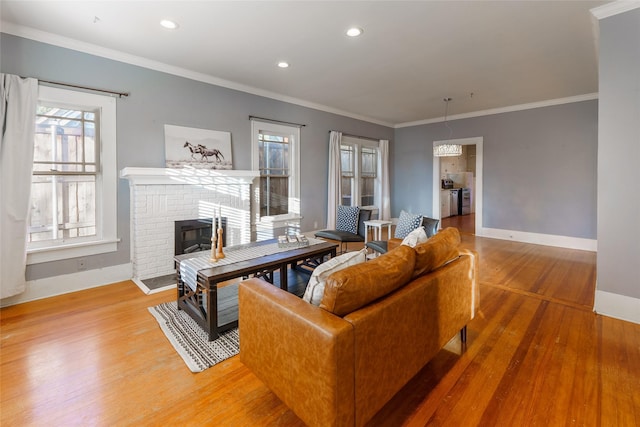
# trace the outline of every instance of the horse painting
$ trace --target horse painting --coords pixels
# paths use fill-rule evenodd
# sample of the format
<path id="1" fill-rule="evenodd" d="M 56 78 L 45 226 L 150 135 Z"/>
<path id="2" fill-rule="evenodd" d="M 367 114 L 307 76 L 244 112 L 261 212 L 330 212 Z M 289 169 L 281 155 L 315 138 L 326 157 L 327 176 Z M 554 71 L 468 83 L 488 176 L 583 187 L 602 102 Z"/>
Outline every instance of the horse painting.
<path id="1" fill-rule="evenodd" d="M 189 149 L 191 153 L 191 158 L 194 160 L 196 160 L 194 156 L 197 153 L 199 153 L 198 147 L 194 146 L 194 145 L 187 141 L 186 141 L 184 145 L 182 146 Z"/>
<path id="2" fill-rule="evenodd" d="M 208 160 L 209 157 L 215 157 L 216 163 L 220 163 L 224 158 L 223 154 L 217 149 L 210 149 L 203 145 L 199 144 L 198 144 L 196 153 L 197 152 L 201 154 L 201 160 L 209 161 Z"/>
<path id="3" fill-rule="evenodd" d="M 165 125 L 165 164 L 167 168 L 187 168 L 209 170 L 233 170 L 231 143 L 231 133 L 204 129 L 170 125 Z"/>

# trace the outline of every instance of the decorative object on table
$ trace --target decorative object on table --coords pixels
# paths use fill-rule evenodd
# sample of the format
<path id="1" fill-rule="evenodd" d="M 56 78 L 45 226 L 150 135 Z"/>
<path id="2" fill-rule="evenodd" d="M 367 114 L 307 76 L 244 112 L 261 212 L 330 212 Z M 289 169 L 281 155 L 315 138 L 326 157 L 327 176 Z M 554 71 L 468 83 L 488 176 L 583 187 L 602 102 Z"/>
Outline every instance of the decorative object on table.
<path id="1" fill-rule="evenodd" d="M 221 208 L 219 205 L 214 220 L 212 232 L 212 235 L 217 233 L 216 259 L 222 259 L 226 257 L 223 251 L 224 242 L 223 237 L 222 217 L 221 212 Z"/>
<path id="2" fill-rule="evenodd" d="M 278 237 L 278 248 L 291 248 L 304 247 L 309 246 L 309 241 L 307 237 L 303 235 L 298 235 L 292 236 L 282 235 Z"/>
<path id="3" fill-rule="evenodd" d="M 226 132 L 170 125 L 164 125 L 166 166 L 170 168 L 182 168 L 187 167 L 199 169 L 232 169 L 231 132 Z"/>
<path id="4" fill-rule="evenodd" d="M 222 361 L 239 353 L 239 340 L 238 329 L 234 328 L 221 334 L 217 339 L 210 341 L 207 333 L 185 312 L 177 309 L 176 303 L 172 301 L 148 308 L 149 312 L 154 316 L 164 334 L 192 372 L 200 372 Z"/>
<path id="5" fill-rule="evenodd" d="M 221 259 L 225 258 L 225 255 L 223 251 L 223 230 L 221 227 L 217 229 L 217 248 L 216 257 L 217 259 Z"/>
<path id="6" fill-rule="evenodd" d="M 211 240 L 211 251 L 210 262 L 216 262 L 218 261 L 217 252 L 217 247 L 216 243 L 217 239 L 216 237 L 216 233 L 212 231 Z M 214 226 L 215 228 L 215 224 L 214 222 Z"/>

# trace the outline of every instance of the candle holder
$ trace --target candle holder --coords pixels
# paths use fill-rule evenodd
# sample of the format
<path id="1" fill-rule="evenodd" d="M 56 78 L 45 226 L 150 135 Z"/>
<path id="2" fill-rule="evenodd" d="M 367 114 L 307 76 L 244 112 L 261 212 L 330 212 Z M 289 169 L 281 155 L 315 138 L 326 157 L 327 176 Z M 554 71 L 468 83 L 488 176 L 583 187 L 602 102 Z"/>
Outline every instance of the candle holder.
<path id="1" fill-rule="evenodd" d="M 216 242 L 216 234 L 212 232 L 211 241 L 211 253 L 210 262 L 217 262 L 218 260 Z"/>
<path id="2" fill-rule="evenodd" d="M 225 255 L 223 251 L 223 230 L 220 226 L 217 231 L 217 248 L 216 255 L 217 259 L 221 259 L 225 258 Z"/>

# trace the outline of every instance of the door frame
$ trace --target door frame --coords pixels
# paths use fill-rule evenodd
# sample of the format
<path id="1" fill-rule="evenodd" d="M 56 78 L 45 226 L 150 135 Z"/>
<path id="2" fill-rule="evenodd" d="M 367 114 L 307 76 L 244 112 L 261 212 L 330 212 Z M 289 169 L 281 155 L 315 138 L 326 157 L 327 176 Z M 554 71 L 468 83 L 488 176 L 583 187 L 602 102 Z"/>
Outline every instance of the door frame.
<path id="1" fill-rule="evenodd" d="M 483 235 L 482 223 L 483 201 L 483 137 L 473 137 L 469 138 L 455 139 L 448 140 L 434 141 L 433 146 L 445 143 L 465 145 L 476 145 L 476 174 L 475 199 L 475 235 L 479 236 Z M 434 219 L 439 219 L 441 225 L 440 198 L 441 183 L 440 178 L 440 158 L 433 155 L 433 163 L 432 214 Z"/>

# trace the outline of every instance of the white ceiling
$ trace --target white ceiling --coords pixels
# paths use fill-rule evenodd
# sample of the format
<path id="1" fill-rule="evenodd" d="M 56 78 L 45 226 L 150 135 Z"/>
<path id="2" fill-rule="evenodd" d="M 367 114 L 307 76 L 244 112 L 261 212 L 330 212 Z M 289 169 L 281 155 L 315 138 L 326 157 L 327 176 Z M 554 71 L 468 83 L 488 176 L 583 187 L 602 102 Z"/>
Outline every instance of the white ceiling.
<path id="1" fill-rule="evenodd" d="M 20 1 L 2 0 L 0 9 L 3 31 L 251 92 L 389 125 L 397 125 L 443 117 L 445 108 L 444 96 L 453 98 L 449 106 L 450 116 L 548 100 L 592 94 L 598 91 L 596 33 L 590 9 L 606 3 L 602 1 L 426 1 L 418 2 L 384 1 L 257 1 Z M 179 29 L 171 32 L 158 25 L 163 17 L 179 22 Z M 347 37 L 344 30 L 354 25 L 363 28 L 365 33 L 356 39 Z M 280 69 L 276 65 L 281 59 L 290 62 L 290 69 Z"/>

